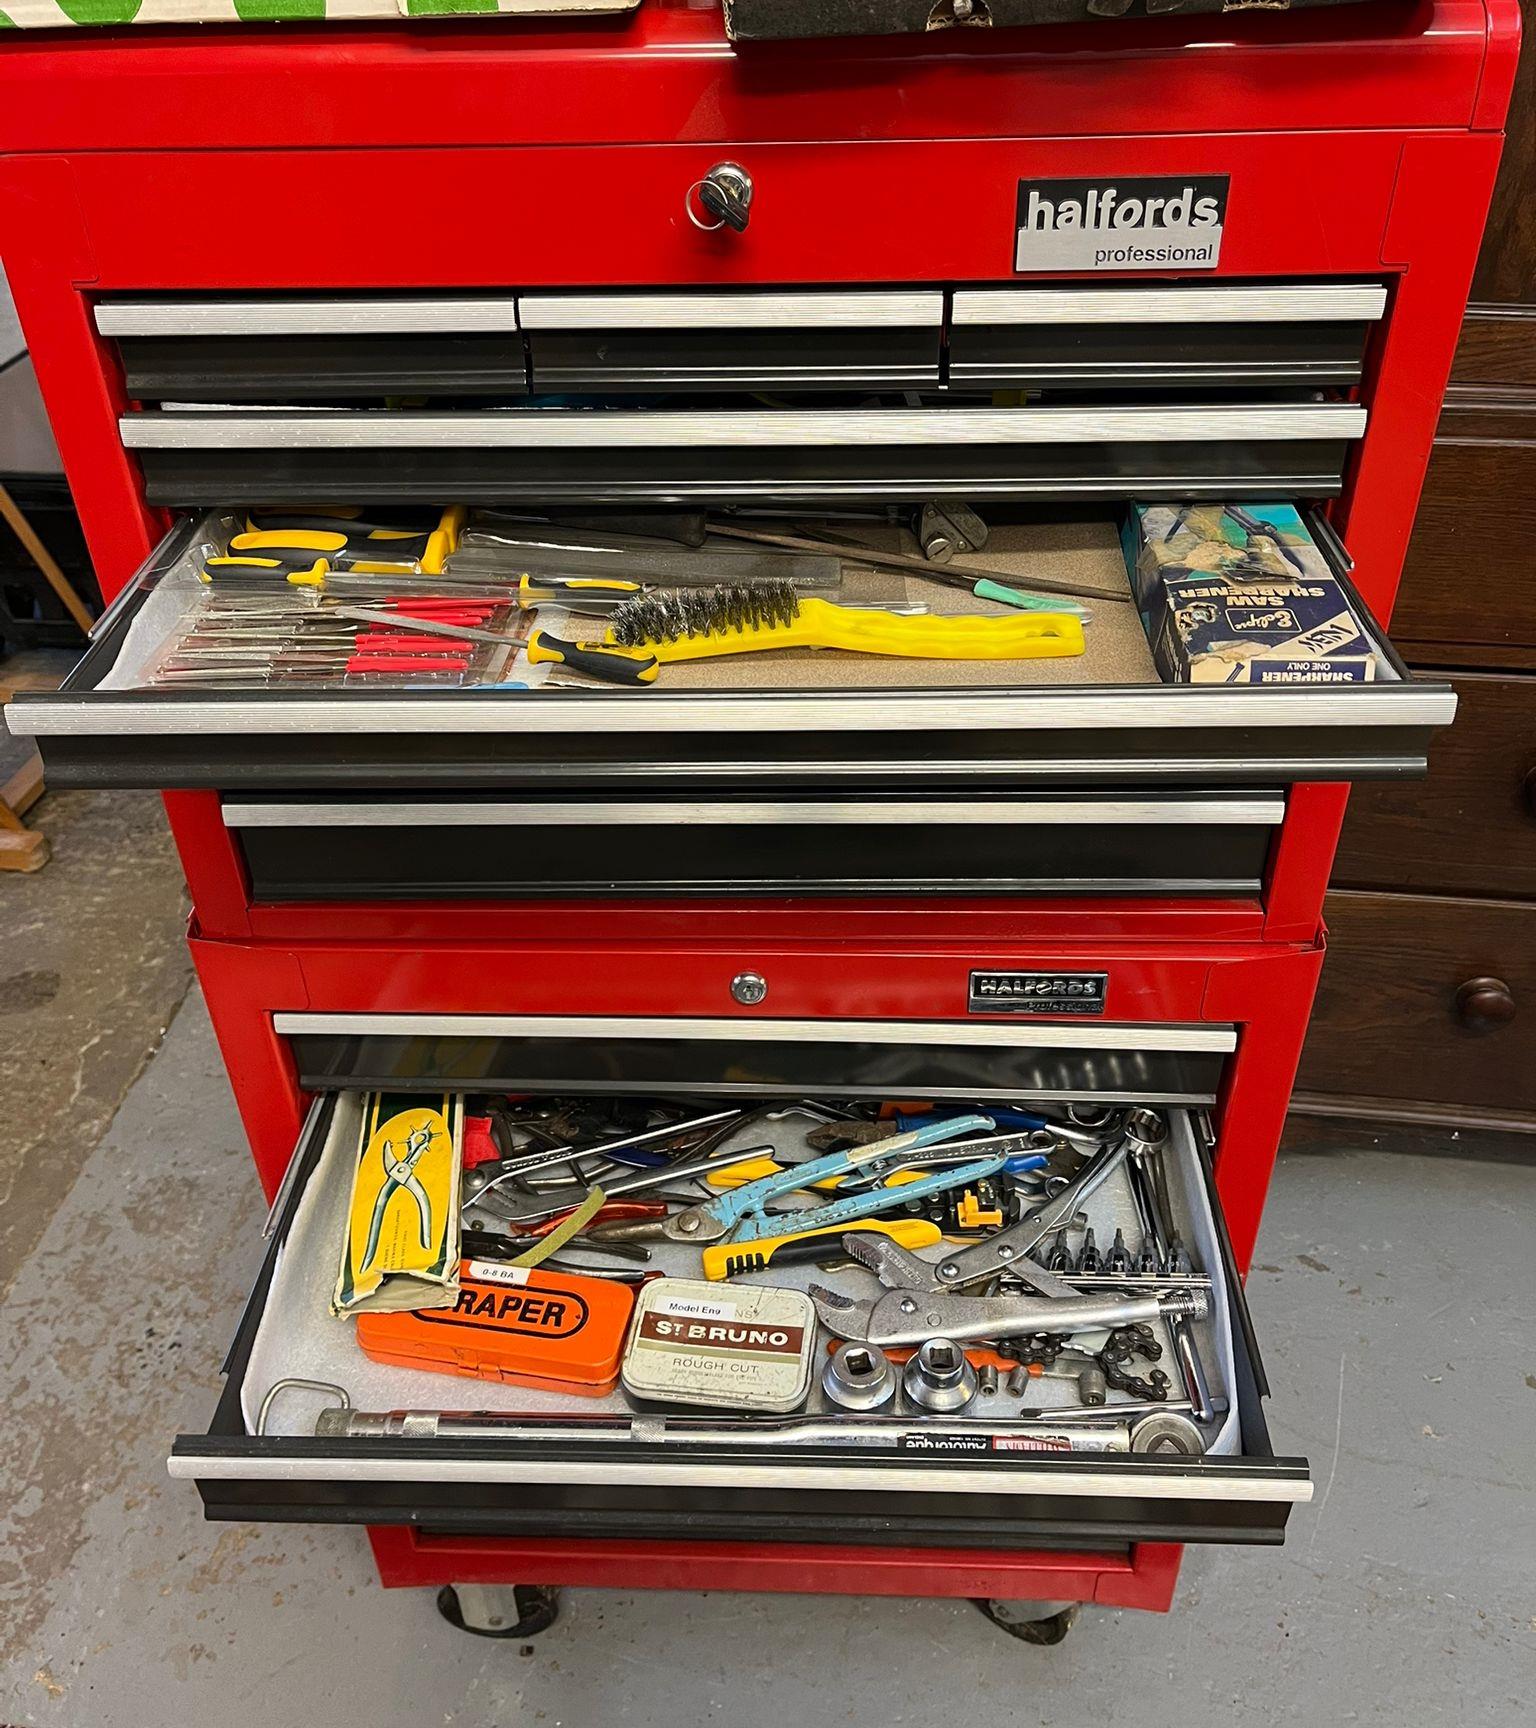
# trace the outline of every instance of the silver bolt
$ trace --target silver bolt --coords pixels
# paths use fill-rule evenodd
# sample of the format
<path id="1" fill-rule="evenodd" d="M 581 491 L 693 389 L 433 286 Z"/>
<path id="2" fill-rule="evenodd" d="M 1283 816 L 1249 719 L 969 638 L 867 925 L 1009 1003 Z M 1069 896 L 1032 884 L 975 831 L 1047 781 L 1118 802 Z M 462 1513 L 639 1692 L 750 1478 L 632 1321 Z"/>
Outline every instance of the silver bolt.
<path id="1" fill-rule="evenodd" d="M 958 1267 L 953 1261 L 949 1261 L 942 1264 L 939 1269 L 941 1276 L 945 1278 L 952 1278 L 956 1276 L 958 1272 Z"/>

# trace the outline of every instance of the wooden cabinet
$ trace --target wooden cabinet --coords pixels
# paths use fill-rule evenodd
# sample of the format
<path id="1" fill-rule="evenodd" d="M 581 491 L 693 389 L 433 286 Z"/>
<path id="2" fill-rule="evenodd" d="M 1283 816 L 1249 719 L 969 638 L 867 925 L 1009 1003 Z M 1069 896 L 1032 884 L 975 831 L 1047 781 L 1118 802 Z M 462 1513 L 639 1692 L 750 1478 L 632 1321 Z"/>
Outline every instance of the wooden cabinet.
<path id="1" fill-rule="evenodd" d="M 1462 645 L 1478 650 L 1477 662 L 1536 667 L 1536 386 L 1514 387 L 1531 397 L 1522 414 L 1493 415 L 1448 404 L 1442 418 L 1392 620 L 1392 636 L 1410 663 L 1454 666 L 1463 663 Z M 1536 350 L 1536 318 L 1521 319 L 1527 340 Z"/>
<path id="2" fill-rule="evenodd" d="M 1463 895 L 1492 895 L 1536 899 L 1536 678 L 1462 674 L 1452 680 L 1460 701 L 1455 725 L 1432 746 L 1429 780 L 1361 785 L 1352 793 L 1349 818 L 1334 868 L 1335 886 Z"/>
<path id="3" fill-rule="evenodd" d="M 1298 1082 L 1297 1107 L 1310 1113 L 1512 1127 L 1536 1133 L 1536 54 L 1533 0 L 1500 176 L 1392 623 L 1392 636 L 1411 667 L 1452 673 L 1461 702 L 1455 727 L 1433 748 L 1428 782 L 1363 786 L 1353 792 L 1327 905 L 1329 952 Z"/>
<path id="4" fill-rule="evenodd" d="M 1536 1118 L 1536 902 L 1358 893 L 1343 891 L 1328 896 L 1330 947 L 1297 1085 L 1303 1106 L 1327 1114 L 1329 1103 L 1346 1115 L 1425 1117 L 1493 1126 L 1521 1126 Z"/>

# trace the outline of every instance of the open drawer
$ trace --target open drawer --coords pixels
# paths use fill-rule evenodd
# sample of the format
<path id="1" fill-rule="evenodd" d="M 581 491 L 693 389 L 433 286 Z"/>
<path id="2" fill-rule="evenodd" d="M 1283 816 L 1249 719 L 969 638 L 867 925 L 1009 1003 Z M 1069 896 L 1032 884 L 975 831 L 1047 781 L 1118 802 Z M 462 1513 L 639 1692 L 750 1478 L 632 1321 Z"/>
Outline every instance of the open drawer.
<path id="1" fill-rule="evenodd" d="M 838 1543 L 1003 1549 L 1024 1546 L 1112 1549 L 1143 1541 L 1280 1542 L 1290 1507 L 1312 1495 L 1305 1461 L 1274 1458 L 1261 1406 L 1268 1392 L 1196 1119 L 1185 1109 L 1169 1110 L 1165 1157 L 1170 1210 L 1209 1285 L 1210 1317 L 1194 1324 L 1216 1412 L 1204 1456 L 1040 1450 L 1020 1443 L 1017 1399 L 987 1395 L 960 1417 L 927 1417 L 898 1402 L 894 1431 L 848 1444 L 814 1374 L 806 1406 L 789 1416 L 747 1416 L 670 1406 L 633 1407 L 620 1390 L 595 1399 L 390 1365 L 363 1357 L 348 1323 L 327 1314 L 361 1115 L 361 1094 L 345 1088 L 321 1095 L 311 1110 L 275 1211 L 272 1241 L 226 1363 L 227 1385 L 208 1433 L 177 1438 L 170 1472 L 196 1482 L 210 1517 L 254 1521 L 402 1523 L 446 1533 Z M 278 1384 L 296 1378 L 345 1387 L 353 1410 L 491 1412 L 494 1433 L 316 1436 L 318 1413 L 341 1402 L 335 1394 Z M 867 1293 L 872 1275 L 851 1265 L 836 1271 L 805 1267 L 751 1274 L 746 1282 L 784 1285 L 819 1280 Z M 698 1249 L 689 1243 L 656 1248 L 658 1270 L 698 1277 Z M 620 1039 L 608 1057 L 609 1072 L 651 1078 L 656 1067 Z M 1110 1181 L 1087 1205 L 1105 1225 L 1128 1201 Z M 682 1043 L 692 1078 L 715 1073 L 707 1047 Z M 837 1082 L 795 1095 L 848 1096 Z M 992 1090 L 1011 1101 L 1022 1095 L 1012 1079 Z M 1066 1402 L 1026 1393 L 1025 1409 Z M 448 1066 L 451 1037 L 426 1066 Z M 745 1142 L 761 1143 L 764 1123 L 744 1129 Z M 771 1086 L 756 1101 L 791 1095 Z M 1067 1381 L 1033 1381 L 1051 1393 Z M 817 1367 L 830 1340 L 817 1336 Z M 969 1094 L 984 1109 L 988 1087 Z"/>
<path id="2" fill-rule="evenodd" d="M 1060 873 L 1061 825 L 1086 839 L 1072 874 L 1114 888 L 1165 882 L 1229 893 L 1255 881 L 1279 810 L 1274 790 L 1298 782 L 1400 777 L 1424 772 L 1429 738 L 1456 710 L 1452 688 L 1412 677 L 1356 593 L 1350 595 L 1378 657 L 1378 679 L 1364 684 L 1218 686 L 1161 683 L 1127 587 L 1113 519 L 1109 514 L 1020 520 L 993 532 L 1017 584 L 1067 565 L 1096 592 L 1082 656 L 997 662 L 898 659 L 811 649 L 669 664 L 654 687 L 622 690 L 555 681 L 531 689 L 144 688 L 134 669 L 161 638 L 157 604 L 198 543 L 198 523 L 181 523 L 99 630 L 92 648 L 57 694 L 19 696 L 6 711 L 12 730 L 41 738 L 52 784 L 219 789 L 235 801 L 230 823 L 247 839 L 259 893 L 422 893 L 409 864 L 348 865 L 346 855 L 438 811 L 371 798 L 336 803 L 318 826 L 314 801 L 246 801 L 246 794 L 516 792 L 527 814 L 515 849 L 529 881 L 609 888 L 612 869 L 591 866 L 593 825 L 650 822 L 643 805 L 696 826 L 693 857 L 650 857 L 653 882 L 715 889 L 740 876 L 785 890 L 865 886 L 870 872 L 838 855 L 838 829 L 881 829 L 908 855 L 890 879 L 935 887 L 953 879 L 1014 892 Z M 478 861 L 449 892 L 491 892 L 507 874 L 506 807 L 489 804 L 452 819 Z M 901 591 L 944 609 L 982 604 L 916 576 Z M 1018 795 L 1056 787 L 1092 796 L 1072 811 L 1050 799 L 1033 811 Z M 1147 792 L 1196 788 L 1241 796 L 1228 801 L 1149 800 Z M 582 799 L 618 792 L 631 809 L 604 815 Z M 290 859 L 274 861 L 260 830 L 280 830 Z M 1347 556 L 1322 539 L 1346 584 Z M 349 825 L 368 838 L 337 841 Z"/>

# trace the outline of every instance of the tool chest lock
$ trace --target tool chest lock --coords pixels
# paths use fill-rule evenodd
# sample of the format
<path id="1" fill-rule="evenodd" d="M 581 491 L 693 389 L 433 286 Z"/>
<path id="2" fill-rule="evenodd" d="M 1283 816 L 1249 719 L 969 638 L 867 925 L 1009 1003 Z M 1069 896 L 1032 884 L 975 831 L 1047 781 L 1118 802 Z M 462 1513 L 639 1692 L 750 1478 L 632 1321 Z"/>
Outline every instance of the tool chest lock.
<path id="1" fill-rule="evenodd" d="M 39 739 L 52 783 L 162 791 L 193 897 L 192 951 L 273 1216 L 209 1426 L 176 1438 L 169 1467 L 217 1519 L 362 1524 L 386 1584 L 446 1586 L 455 1625 L 490 1624 L 485 1592 L 517 1585 L 516 1627 L 546 1624 L 558 1585 L 864 1592 L 1168 1608 L 1184 1543 L 1278 1543 L 1313 1489 L 1308 1465 L 1270 1437 L 1259 1329 L 1243 1290 L 1323 951 L 1322 898 L 1350 781 L 1419 776 L 1456 695 L 1409 672 L 1389 638 L 1391 606 L 1496 167 L 1518 31 L 1513 0 L 1229 16 L 1216 43 L 1194 18 L 733 46 L 714 9 L 647 4 L 598 31 L 552 23 L 503 35 L 332 27 L 324 47 L 274 29 L 34 39 L 0 50 L 0 233 L 29 233 L 4 259 L 108 606 L 64 687 L 9 704 L 11 730 Z M 305 211 L 321 203 L 382 234 L 406 207 L 431 212 L 431 240 L 318 254 L 211 245 L 189 210 Z M 238 100 L 258 62 L 289 96 L 277 107 Z M 195 117 L 172 92 L 191 76 L 208 98 Z"/>

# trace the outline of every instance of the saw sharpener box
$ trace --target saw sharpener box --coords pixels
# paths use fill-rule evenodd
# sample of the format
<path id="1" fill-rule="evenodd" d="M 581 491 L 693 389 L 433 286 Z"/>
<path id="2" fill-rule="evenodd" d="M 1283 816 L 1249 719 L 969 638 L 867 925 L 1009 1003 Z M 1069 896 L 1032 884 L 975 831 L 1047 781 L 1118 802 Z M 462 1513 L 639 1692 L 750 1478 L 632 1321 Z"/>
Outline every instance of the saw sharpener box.
<path id="1" fill-rule="evenodd" d="M 1343 589 L 1297 511 L 1290 505 L 1138 506 L 1127 514 L 1122 534 L 1130 581 L 1160 671 L 1172 682 L 1238 684 L 1374 682 L 1379 661 Z"/>

